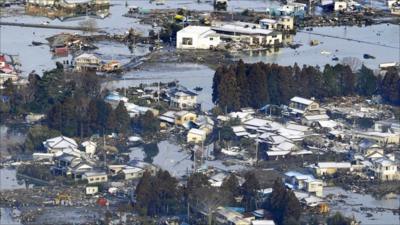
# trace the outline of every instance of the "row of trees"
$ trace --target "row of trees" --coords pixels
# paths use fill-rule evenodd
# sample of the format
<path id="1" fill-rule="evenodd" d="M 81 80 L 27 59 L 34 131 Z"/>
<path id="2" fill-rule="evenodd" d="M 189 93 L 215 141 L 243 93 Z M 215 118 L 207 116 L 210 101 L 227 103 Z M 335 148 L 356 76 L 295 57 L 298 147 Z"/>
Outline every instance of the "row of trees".
<path id="1" fill-rule="evenodd" d="M 199 173 L 195 173 L 190 176 L 185 186 L 179 186 L 177 180 L 165 171 L 159 171 L 154 177 L 146 172 L 139 182 L 135 192 L 136 196 L 135 207 L 141 215 L 149 216 L 162 215 L 175 215 L 190 209 L 189 213 L 204 212 L 207 217 L 208 224 L 212 224 L 212 217 L 219 206 L 229 206 L 244 207 L 246 211 L 251 211 L 256 209 L 263 208 L 271 212 L 276 223 L 280 225 L 287 224 L 291 221 L 298 221 L 302 212 L 299 202 L 292 191 L 288 190 L 280 180 L 276 181 L 273 187 L 273 191 L 270 198 L 263 202 L 258 193 L 260 185 L 254 173 L 250 172 L 246 173 L 244 177 L 244 181 L 241 185 L 236 175 L 230 175 L 225 179 L 220 187 L 212 187 L 209 182 L 206 175 Z"/>
<path id="2" fill-rule="evenodd" d="M 49 128 L 60 131 L 63 134 L 67 136 L 88 136 L 96 133 L 101 134 L 113 132 L 120 133 L 126 133 L 130 127 L 130 117 L 122 101 L 114 110 L 110 104 L 99 98 L 94 98 L 90 99 L 69 97 L 51 107 L 47 114 L 47 121 Z"/>
<path id="3" fill-rule="evenodd" d="M 249 107 L 259 108 L 269 103 L 274 104 L 287 104 L 291 97 L 298 95 L 307 98 L 313 97 L 320 99 L 337 96 L 346 96 L 358 94 L 364 96 L 370 96 L 376 94 L 380 94 L 388 103 L 395 104 L 400 104 L 400 73 L 395 69 L 391 69 L 383 76 L 378 76 L 374 75 L 373 71 L 364 66 L 355 74 L 350 67 L 346 65 L 338 64 L 334 66 L 326 65 L 322 71 L 319 67 L 307 66 L 300 67 L 296 64 L 293 66 L 282 66 L 275 64 L 267 64 L 263 63 L 247 64 L 240 60 L 238 63 L 228 66 L 222 66 L 217 69 L 213 79 L 213 91 L 212 96 L 213 102 L 217 104 L 226 111 L 231 111 L 236 110 L 242 107 Z"/>

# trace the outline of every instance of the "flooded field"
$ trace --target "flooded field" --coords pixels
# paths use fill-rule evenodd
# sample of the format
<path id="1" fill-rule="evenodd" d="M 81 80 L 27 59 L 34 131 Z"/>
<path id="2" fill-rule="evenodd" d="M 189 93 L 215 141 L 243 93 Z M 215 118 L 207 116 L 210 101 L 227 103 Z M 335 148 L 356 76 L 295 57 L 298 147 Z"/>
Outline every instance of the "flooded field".
<path id="1" fill-rule="evenodd" d="M 167 140 L 158 143 L 159 152 L 153 159 L 153 163 L 161 168 L 161 169 L 169 171 L 173 176 L 177 177 L 181 177 L 188 174 L 192 170 L 194 165 L 192 160 L 190 160 L 191 155 L 180 146 L 171 141 Z M 209 166 L 217 168 L 228 171 L 241 170 L 245 167 L 238 165 L 226 166 L 221 163 L 223 162 L 218 160 L 212 161 L 206 161 L 204 162 L 204 166 Z M 130 159 L 142 160 L 145 158 L 145 154 L 142 148 L 131 148 Z M 205 146 L 205 148 L 211 152 L 212 146 Z"/>
<path id="2" fill-rule="evenodd" d="M 400 206 L 400 195 L 388 196 L 381 199 L 376 199 L 370 195 L 364 195 L 344 190 L 338 187 L 331 187 L 327 188 L 324 188 L 324 195 L 340 195 L 347 196 L 341 201 L 336 201 L 331 204 L 331 211 L 338 211 L 349 217 L 355 217 L 357 221 L 361 221 L 362 225 L 399 225 L 399 214 L 394 214 L 389 210 L 377 210 L 369 211 L 360 209 L 363 207 L 375 209 L 375 208 L 394 209 L 398 209 Z"/>
<path id="3" fill-rule="evenodd" d="M 0 224 L 3 225 L 20 225 L 23 224 L 19 222 L 11 216 L 12 209 L 8 208 L 0 208 Z"/>
<path id="4" fill-rule="evenodd" d="M 25 182 L 21 180 L 17 180 L 16 173 L 16 169 L 7 168 L 4 168 L 0 169 L 0 191 L 7 190 L 12 190 L 26 188 Z"/>
<path id="5" fill-rule="evenodd" d="M 283 65 L 292 65 L 297 62 L 300 65 L 306 64 L 323 66 L 326 64 L 336 64 L 346 57 L 354 57 L 359 59 L 362 63 L 371 68 L 377 69 L 380 63 L 383 63 L 400 61 L 400 25 L 384 24 L 362 27 L 321 27 L 313 28 L 313 31 L 299 31 L 293 38 L 293 43 L 303 45 L 297 49 L 285 48 L 280 49 L 277 51 L 263 51 L 239 54 L 235 57 L 238 59 L 242 58 L 247 62 L 256 62 L 260 61 L 272 63 L 277 63 Z M 310 41 L 315 39 L 321 43 L 316 46 L 310 46 Z M 362 54 L 369 54 L 375 57 L 375 59 L 364 59 Z M 338 58 L 338 61 L 333 61 L 334 56 Z"/>

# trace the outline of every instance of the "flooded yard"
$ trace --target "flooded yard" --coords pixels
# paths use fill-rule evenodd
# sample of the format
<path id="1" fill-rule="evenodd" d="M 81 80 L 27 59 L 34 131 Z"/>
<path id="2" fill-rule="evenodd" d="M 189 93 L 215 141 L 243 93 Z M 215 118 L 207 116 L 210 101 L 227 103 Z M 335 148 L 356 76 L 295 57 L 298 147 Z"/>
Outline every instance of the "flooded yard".
<path id="1" fill-rule="evenodd" d="M 376 199 L 370 195 L 364 195 L 343 190 L 342 188 L 336 187 L 329 187 L 324 189 L 324 196 L 330 195 L 339 196 L 337 195 L 345 196 L 342 201 L 333 201 L 330 205 L 332 212 L 338 211 L 349 217 L 353 217 L 354 216 L 357 221 L 361 221 L 362 225 L 399 225 L 399 215 L 395 214 L 388 209 L 398 209 L 400 206 L 400 195 L 387 196 L 380 199 Z M 362 210 L 363 207 L 367 208 L 371 208 L 372 210 Z M 387 210 L 374 210 L 376 208 L 382 208 Z"/>

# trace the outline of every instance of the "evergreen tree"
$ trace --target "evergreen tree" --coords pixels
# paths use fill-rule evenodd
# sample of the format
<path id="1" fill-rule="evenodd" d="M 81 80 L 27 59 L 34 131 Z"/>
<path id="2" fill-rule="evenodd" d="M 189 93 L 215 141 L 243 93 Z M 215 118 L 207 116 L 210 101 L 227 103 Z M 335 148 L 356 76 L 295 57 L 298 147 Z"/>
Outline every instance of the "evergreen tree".
<path id="1" fill-rule="evenodd" d="M 242 186 L 243 202 L 244 200 L 245 207 L 247 211 L 251 211 L 256 209 L 257 193 L 257 192 L 260 188 L 259 182 L 258 181 L 254 173 L 253 172 L 249 172 L 245 174 L 245 181 Z"/>
<path id="2" fill-rule="evenodd" d="M 247 107 L 250 105 L 251 99 L 251 94 L 248 82 L 247 75 L 246 71 L 247 71 L 245 63 L 241 60 L 238 61 L 236 68 L 236 76 L 238 88 L 240 96 L 240 106 L 243 107 Z"/>
<path id="3" fill-rule="evenodd" d="M 123 102 L 121 100 L 115 110 L 115 112 L 117 123 L 117 132 L 122 133 L 128 132 L 126 131 L 128 130 L 130 123 L 130 117 L 128 112 Z"/>
<path id="4" fill-rule="evenodd" d="M 377 90 L 378 79 L 374 74 L 372 70 L 368 68 L 364 65 L 362 65 L 361 69 L 358 71 L 357 76 L 357 92 L 359 95 L 366 96 L 372 96 Z"/>
<path id="5" fill-rule="evenodd" d="M 396 69 L 391 69 L 389 70 L 388 70 L 384 77 L 382 81 L 382 85 L 381 90 L 383 98 L 388 102 L 392 104 L 399 105 L 400 105 L 400 72 Z"/>
<path id="6" fill-rule="evenodd" d="M 292 191 L 286 189 L 286 188 L 280 179 L 279 179 L 274 182 L 273 189 L 269 201 L 266 205 L 267 209 L 270 210 L 273 215 L 275 222 L 279 225 L 285 224 L 285 222 L 288 223 L 294 220 L 299 220 L 301 213 L 301 208 L 300 204 L 298 200 Z"/>

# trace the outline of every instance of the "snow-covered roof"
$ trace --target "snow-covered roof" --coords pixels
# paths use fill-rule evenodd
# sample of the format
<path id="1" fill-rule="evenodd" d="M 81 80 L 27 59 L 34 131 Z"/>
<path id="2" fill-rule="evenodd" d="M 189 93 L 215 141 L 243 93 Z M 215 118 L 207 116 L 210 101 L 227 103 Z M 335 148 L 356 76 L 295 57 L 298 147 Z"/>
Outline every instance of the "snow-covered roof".
<path id="1" fill-rule="evenodd" d="M 296 147 L 297 146 L 293 144 L 293 143 L 285 141 L 285 142 L 280 143 L 277 147 L 276 145 L 276 149 L 284 151 L 289 151 Z"/>
<path id="2" fill-rule="evenodd" d="M 317 121 L 328 120 L 329 118 L 329 116 L 325 114 L 321 114 L 317 115 L 308 115 L 304 116 L 305 119 L 309 121 Z"/>
<path id="3" fill-rule="evenodd" d="M 77 148 L 78 146 L 78 145 L 74 139 L 63 136 L 59 136 L 59 137 L 52 138 L 47 140 L 43 142 L 43 145 L 47 148 L 66 148 L 70 147 Z"/>
<path id="4" fill-rule="evenodd" d="M 291 152 L 289 151 L 268 151 L 266 152 L 268 156 L 280 156 L 287 155 Z"/>
<path id="5" fill-rule="evenodd" d="M 190 132 L 188 133 L 202 136 L 206 136 L 206 132 L 202 130 L 193 128 L 188 131 Z"/>
<path id="6" fill-rule="evenodd" d="M 296 96 L 297 97 L 293 97 L 290 101 L 292 102 L 301 103 L 299 104 L 309 105 L 315 101 L 308 99 Z"/>
<path id="7" fill-rule="evenodd" d="M 337 126 L 338 124 L 338 123 L 332 120 L 328 120 L 324 121 L 318 121 L 318 123 L 321 127 L 326 128 L 333 128 Z"/>
<path id="8" fill-rule="evenodd" d="M 295 171 L 289 171 L 285 173 L 285 176 L 290 177 L 294 177 L 298 180 L 315 180 L 314 176 L 310 174 L 303 174 L 299 172 Z"/>
<path id="9" fill-rule="evenodd" d="M 286 128 L 291 130 L 300 131 L 304 132 L 309 130 L 310 128 L 306 126 L 300 125 L 294 123 L 290 123 L 288 124 L 287 124 Z"/>
<path id="10" fill-rule="evenodd" d="M 250 223 L 252 223 L 252 225 L 275 225 L 275 222 L 272 220 L 254 220 Z"/>
<path id="11" fill-rule="evenodd" d="M 98 60 L 98 59 L 95 55 L 86 53 L 84 53 L 75 58 L 78 59 L 82 59 L 82 58 L 94 60 Z"/>
<path id="12" fill-rule="evenodd" d="M 351 168 L 351 166 L 350 162 L 320 162 L 316 165 L 320 168 Z"/>

